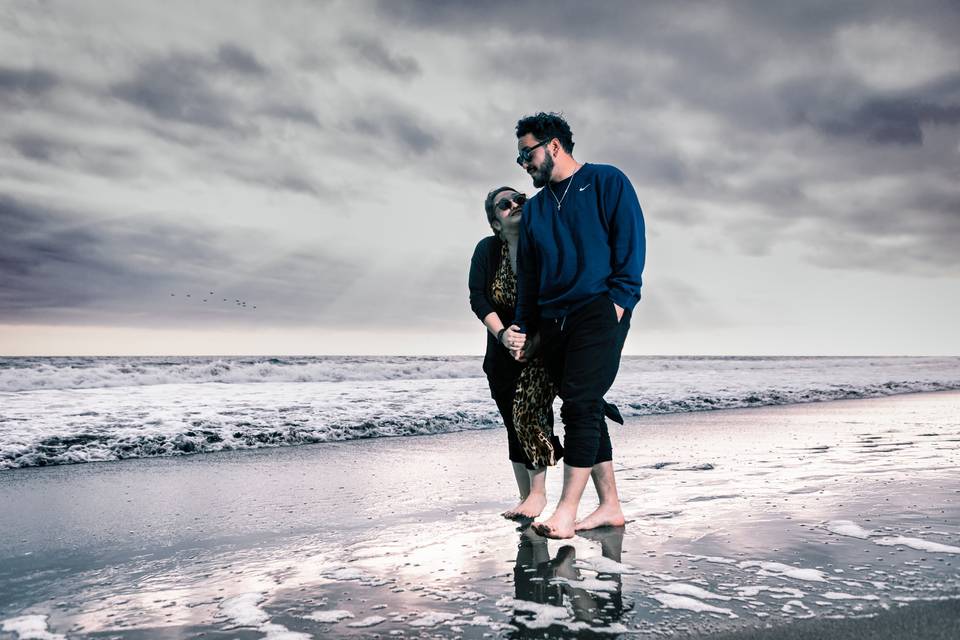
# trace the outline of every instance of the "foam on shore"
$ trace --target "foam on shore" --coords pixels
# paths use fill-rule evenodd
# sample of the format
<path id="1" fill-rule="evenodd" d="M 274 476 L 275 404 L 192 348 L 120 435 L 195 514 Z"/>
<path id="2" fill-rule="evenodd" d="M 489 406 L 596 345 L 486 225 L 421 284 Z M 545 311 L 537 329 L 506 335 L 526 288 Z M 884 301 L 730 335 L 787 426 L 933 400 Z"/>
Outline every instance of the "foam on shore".
<path id="1" fill-rule="evenodd" d="M 266 598 L 266 594 L 262 592 L 248 592 L 224 600 L 220 605 L 220 611 L 233 625 L 241 627 L 255 627 L 259 631 L 265 634 L 264 640 L 312 640 L 312 635 L 291 631 L 282 625 L 271 622 L 268 613 L 259 606 Z"/>
<path id="2" fill-rule="evenodd" d="M 761 561 L 747 561 L 738 563 L 739 568 L 759 568 L 758 575 L 775 576 L 784 576 L 798 580 L 816 582 L 826 582 L 827 580 L 822 571 L 816 569 L 802 568 L 796 567 L 775 562 Z"/>
<path id="3" fill-rule="evenodd" d="M 317 611 L 303 616 L 304 618 L 318 622 L 325 623 L 335 623 L 345 619 L 354 618 L 354 614 L 349 611 L 343 610 L 330 610 L 326 611 Z"/>
<path id="4" fill-rule="evenodd" d="M 916 538 L 900 536 L 879 538 L 873 541 L 875 544 L 883 546 L 902 546 L 911 548 L 916 550 L 925 551 L 933 553 L 945 553 L 956 554 L 960 553 L 960 547 L 933 542 Z"/>
<path id="5" fill-rule="evenodd" d="M 731 599 L 730 597 L 714 593 L 694 585 L 683 583 L 675 582 L 662 586 L 663 590 L 671 594 L 688 596 L 704 600 L 716 600 L 727 601 Z"/>
<path id="6" fill-rule="evenodd" d="M 869 531 L 850 521 L 830 521 L 825 524 L 825 528 L 829 531 L 836 534 L 870 541 L 878 546 L 900 546 L 927 552 L 956 554 L 960 553 L 960 547 L 902 535 L 892 536 L 880 531 Z"/>
<path id="7" fill-rule="evenodd" d="M 61 634 L 52 633 L 49 631 L 47 622 L 48 616 L 44 615 L 27 615 L 7 619 L 2 621 L 2 630 L 7 632 L 16 633 L 21 640 L 66 640 L 66 636 Z"/>
<path id="8" fill-rule="evenodd" d="M 739 618 L 732 610 L 708 604 L 694 598 L 681 595 L 677 595 L 668 593 L 656 593 L 650 596 L 662 604 L 661 606 L 672 609 L 682 609 L 700 613 L 715 613 L 729 616 L 731 618 Z"/>
<path id="9" fill-rule="evenodd" d="M 838 535 L 863 539 L 867 539 L 875 533 L 867 530 L 851 521 L 843 520 L 830 521 L 825 524 L 825 528 L 829 531 Z"/>

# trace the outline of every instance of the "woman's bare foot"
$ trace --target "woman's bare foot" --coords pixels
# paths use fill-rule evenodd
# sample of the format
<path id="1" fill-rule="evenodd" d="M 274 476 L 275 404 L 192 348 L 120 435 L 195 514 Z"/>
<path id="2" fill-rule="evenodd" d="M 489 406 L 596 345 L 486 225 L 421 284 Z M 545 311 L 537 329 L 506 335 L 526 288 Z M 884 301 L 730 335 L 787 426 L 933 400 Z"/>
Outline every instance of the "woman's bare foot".
<path id="1" fill-rule="evenodd" d="M 531 493 L 528 497 L 520 502 L 513 508 L 503 513 L 503 517 L 514 520 L 524 518 L 528 518 L 533 519 L 540 515 L 546 505 L 546 498 L 545 494 L 537 493 Z"/>
<path id="2" fill-rule="evenodd" d="M 576 531 L 593 529 L 606 526 L 619 527 L 625 525 L 625 519 L 619 504 L 610 506 L 601 505 L 592 513 L 575 524 Z"/>
<path id="3" fill-rule="evenodd" d="M 542 536 L 554 539 L 566 539 L 574 537 L 575 533 L 575 517 L 577 513 L 557 510 L 551 517 L 542 522 L 534 522 L 531 526 Z"/>

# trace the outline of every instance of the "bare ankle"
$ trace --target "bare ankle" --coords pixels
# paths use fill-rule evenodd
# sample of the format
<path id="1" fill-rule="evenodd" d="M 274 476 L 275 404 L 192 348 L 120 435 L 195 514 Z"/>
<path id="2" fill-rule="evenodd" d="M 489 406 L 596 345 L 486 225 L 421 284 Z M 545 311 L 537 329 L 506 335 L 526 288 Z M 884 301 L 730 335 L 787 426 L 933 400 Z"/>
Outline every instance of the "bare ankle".
<path id="1" fill-rule="evenodd" d="M 569 508 L 571 507 L 558 506 L 552 515 L 555 517 L 571 519 L 576 517 L 577 511 L 577 507 Z"/>

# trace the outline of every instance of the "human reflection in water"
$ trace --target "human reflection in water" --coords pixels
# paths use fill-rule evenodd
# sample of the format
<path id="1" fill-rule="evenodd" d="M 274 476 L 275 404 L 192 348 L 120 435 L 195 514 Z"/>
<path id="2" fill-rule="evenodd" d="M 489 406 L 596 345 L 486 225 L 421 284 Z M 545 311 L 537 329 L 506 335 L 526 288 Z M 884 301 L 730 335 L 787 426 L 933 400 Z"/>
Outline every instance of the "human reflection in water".
<path id="1" fill-rule="evenodd" d="M 516 605 L 512 621 L 516 629 L 510 638 L 557 638 L 568 637 L 585 638 L 594 637 L 589 628 L 603 628 L 619 622 L 625 612 L 622 591 L 622 579 L 619 573 L 596 573 L 595 579 L 603 582 L 603 590 L 590 590 L 574 586 L 582 579 L 581 571 L 576 566 L 576 548 L 568 544 L 559 549 L 555 558 L 551 559 L 546 538 L 540 536 L 530 527 L 526 527 L 521 534 L 514 574 L 515 596 L 517 600 L 555 607 L 565 607 L 568 602 L 573 612 L 573 619 L 566 615 L 562 623 L 543 626 L 554 614 L 548 612 L 537 616 L 535 607 L 527 609 Z M 600 544 L 603 557 L 620 563 L 625 529 L 621 527 L 606 527 L 577 533 L 581 536 Z M 610 634 L 596 633 L 597 637 L 611 638 Z M 586 577 L 593 578 L 594 574 L 591 570 Z"/>

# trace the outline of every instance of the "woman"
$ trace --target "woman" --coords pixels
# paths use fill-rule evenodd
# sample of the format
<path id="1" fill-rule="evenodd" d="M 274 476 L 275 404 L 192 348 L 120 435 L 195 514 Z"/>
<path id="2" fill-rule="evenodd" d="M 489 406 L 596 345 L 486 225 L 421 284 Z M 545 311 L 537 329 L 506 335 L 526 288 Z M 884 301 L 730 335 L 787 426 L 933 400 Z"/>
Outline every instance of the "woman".
<path id="1" fill-rule="evenodd" d="M 477 244 L 471 263 L 469 282 L 471 307 L 487 329 L 487 345 L 483 369 L 508 433 L 508 453 L 518 485 L 520 501 L 515 507 L 503 513 L 504 517 L 512 519 L 537 517 L 546 505 L 545 485 L 547 465 L 553 465 L 563 453 L 559 440 L 552 432 L 553 423 L 552 402 L 556 394 L 544 368 L 538 362 L 520 363 L 509 352 L 524 347 L 525 337 L 513 323 L 516 300 L 516 265 L 521 216 L 525 195 L 510 187 L 501 187 L 491 191 L 486 197 L 485 206 L 487 218 L 494 235 L 486 237 Z"/>

